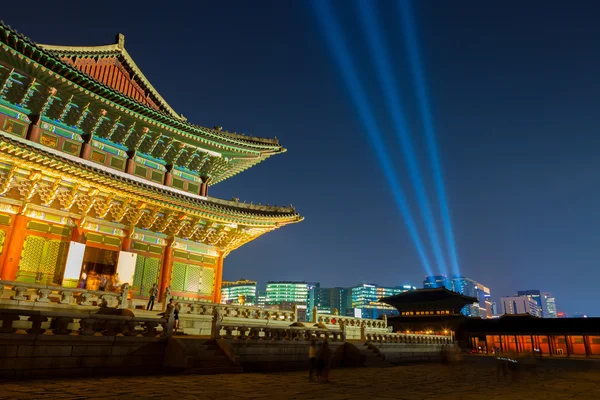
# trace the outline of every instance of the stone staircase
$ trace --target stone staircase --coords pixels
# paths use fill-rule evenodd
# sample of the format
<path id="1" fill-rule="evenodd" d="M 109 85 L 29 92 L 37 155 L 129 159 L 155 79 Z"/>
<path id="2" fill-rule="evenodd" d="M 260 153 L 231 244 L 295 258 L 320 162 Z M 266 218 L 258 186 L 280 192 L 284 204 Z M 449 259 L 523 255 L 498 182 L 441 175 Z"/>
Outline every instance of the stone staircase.
<path id="1" fill-rule="evenodd" d="M 221 349 L 215 340 L 190 336 L 178 336 L 169 339 L 164 365 L 168 368 L 191 374 L 209 374 L 238 373 L 242 372 L 242 368 L 234 363 Z"/>
<path id="2" fill-rule="evenodd" d="M 386 361 L 384 356 L 374 347 L 365 342 L 363 348 L 359 348 L 361 354 L 365 357 L 364 366 L 367 367 L 389 367 L 393 365 L 390 362 Z"/>

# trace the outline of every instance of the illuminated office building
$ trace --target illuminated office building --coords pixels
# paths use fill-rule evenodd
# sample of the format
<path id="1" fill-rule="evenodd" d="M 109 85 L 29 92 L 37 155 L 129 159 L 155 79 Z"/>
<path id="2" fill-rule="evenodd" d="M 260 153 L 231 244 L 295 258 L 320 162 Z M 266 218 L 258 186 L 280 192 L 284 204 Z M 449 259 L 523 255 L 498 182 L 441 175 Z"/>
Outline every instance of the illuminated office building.
<path id="1" fill-rule="evenodd" d="M 412 290 L 417 288 L 409 285 L 394 287 L 383 287 L 372 284 L 362 284 L 355 287 L 351 288 L 352 307 L 354 316 L 365 318 L 369 318 L 376 319 L 384 315 L 391 315 L 397 312 L 395 308 L 378 300 Z"/>
<path id="2" fill-rule="evenodd" d="M 222 281 L 221 294 L 221 302 L 224 304 L 242 304 L 250 306 L 257 305 L 257 287 L 255 281 L 244 280 L 232 281 L 234 282 L 226 281 Z"/>

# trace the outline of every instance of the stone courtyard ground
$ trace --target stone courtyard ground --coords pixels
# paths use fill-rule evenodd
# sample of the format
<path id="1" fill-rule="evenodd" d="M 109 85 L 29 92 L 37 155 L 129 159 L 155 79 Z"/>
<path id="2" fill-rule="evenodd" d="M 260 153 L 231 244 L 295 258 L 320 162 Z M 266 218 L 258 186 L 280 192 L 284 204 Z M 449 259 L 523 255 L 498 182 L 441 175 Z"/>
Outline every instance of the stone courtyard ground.
<path id="1" fill-rule="evenodd" d="M 517 382 L 498 380 L 494 363 L 472 363 L 445 366 L 436 364 L 405 365 L 396 367 L 343 369 L 333 370 L 330 384 L 308 383 L 306 372 L 253 373 L 222 375 L 169 375 L 138 377 L 104 377 L 61 379 L 44 379 L 13 381 L 0 381 L 0 399 L 144 399 L 148 398 L 167 399 L 353 399 L 380 400 L 389 399 L 468 400 L 472 399 L 499 400 L 550 400 L 559 399 L 600 400 L 600 369 L 577 370 L 554 366 L 538 367 L 535 372 L 522 372 Z"/>

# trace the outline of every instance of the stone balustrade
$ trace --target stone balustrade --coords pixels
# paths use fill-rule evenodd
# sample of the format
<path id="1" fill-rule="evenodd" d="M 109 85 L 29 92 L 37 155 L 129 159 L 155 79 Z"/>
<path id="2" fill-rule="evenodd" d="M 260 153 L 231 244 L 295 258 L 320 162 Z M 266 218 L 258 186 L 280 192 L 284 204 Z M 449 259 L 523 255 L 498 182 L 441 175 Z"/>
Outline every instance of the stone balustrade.
<path id="1" fill-rule="evenodd" d="M 351 317 L 341 316 L 337 315 L 317 314 L 316 322 L 328 325 L 335 325 L 353 327 L 359 328 L 364 327 L 368 329 L 387 329 L 387 319 L 378 320 L 374 319 L 370 319 Z"/>
<path id="2" fill-rule="evenodd" d="M 295 311 L 285 310 L 275 310 L 256 307 L 236 305 L 224 305 L 205 302 L 193 301 L 176 301 L 181 305 L 180 315 L 190 314 L 195 315 L 213 315 L 217 314 L 222 318 L 232 318 L 252 320 L 277 321 L 291 323 L 296 322 L 296 315 Z"/>
<path id="3" fill-rule="evenodd" d="M 36 303 L 40 304 L 51 303 L 66 305 L 95 306 L 100 306 L 124 308 L 128 308 L 129 304 L 127 299 L 129 288 L 127 284 L 123 285 L 120 292 L 94 291 L 77 288 L 67 288 L 58 286 L 46 285 L 0 280 L 0 300 L 7 299 L 18 301 L 20 306 L 24 304 L 20 302 L 32 302 L 32 305 Z"/>
<path id="4" fill-rule="evenodd" d="M 365 332 L 365 342 L 388 343 L 402 343 L 425 344 L 452 344 L 452 340 L 450 336 L 432 335 L 402 334 L 404 333 L 387 333 Z"/>
<path id="5" fill-rule="evenodd" d="M 158 318 L 146 318 L 126 316 L 50 311 L 43 311 L 8 309 L 0 309 L 0 320 L 2 324 L 0 328 L 0 333 L 9 334 L 16 333 L 30 335 L 39 335 L 43 334 L 93 336 L 99 334 L 103 336 L 115 336 L 120 335 L 133 337 L 137 336 L 152 337 L 160 336 L 167 337 L 172 335 L 173 322 Z M 24 326 L 20 321 L 28 321 Z M 79 329 L 73 329 L 72 326 L 79 326 Z M 158 326 L 162 327 L 162 331 L 157 330 Z"/>
<path id="6" fill-rule="evenodd" d="M 243 326 L 232 324 L 223 324 L 218 327 L 219 332 L 214 338 L 220 338 L 238 340 L 282 340 L 307 341 L 313 338 L 325 339 L 334 342 L 343 342 L 345 340 L 342 330 L 334 330 L 310 328 L 290 327 L 269 327 Z"/>

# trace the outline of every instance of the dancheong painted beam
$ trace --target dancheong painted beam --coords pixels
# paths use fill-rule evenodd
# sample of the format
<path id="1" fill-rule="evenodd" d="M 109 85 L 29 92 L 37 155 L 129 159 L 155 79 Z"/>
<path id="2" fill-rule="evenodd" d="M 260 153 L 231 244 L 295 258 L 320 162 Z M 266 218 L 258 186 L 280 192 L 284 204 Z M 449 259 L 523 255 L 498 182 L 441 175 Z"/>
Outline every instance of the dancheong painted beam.
<path id="1" fill-rule="evenodd" d="M 161 295 L 169 290 L 176 298 L 193 298 L 219 302 L 223 260 L 231 251 L 276 228 L 303 220 L 293 207 L 262 206 L 207 197 L 208 187 L 240 172 L 271 156 L 286 151 L 276 140 L 253 137 L 193 125 L 171 108 L 144 76 L 124 48 L 124 39 L 121 34 L 114 45 L 86 47 L 38 45 L 0 22 L 0 279 L 91 289 L 116 290 L 121 283 L 130 283 L 133 296 L 146 297 L 155 285 Z"/>

